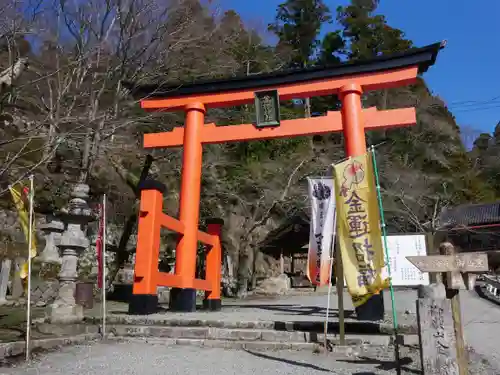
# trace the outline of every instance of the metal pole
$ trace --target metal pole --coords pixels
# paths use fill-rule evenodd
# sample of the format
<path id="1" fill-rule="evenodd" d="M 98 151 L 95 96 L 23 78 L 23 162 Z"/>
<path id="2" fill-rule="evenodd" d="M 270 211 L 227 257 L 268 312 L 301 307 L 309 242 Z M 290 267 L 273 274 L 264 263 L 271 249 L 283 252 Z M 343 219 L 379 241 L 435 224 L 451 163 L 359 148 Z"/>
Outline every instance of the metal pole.
<path id="1" fill-rule="evenodd" d="M 26 361 L 30 360 L 30 339 L 31 317 L 31 271 L 32 261 L 31 263 L 32 244 L 33 212 L 34 183 L 34 177 L 32 174 L 29 178 L 30 182 L 29 201 L 29 223 L 28 246 L 28 270 L 27 281 L 28 285 L 27 290 L 27 314 L 26 318 L 27 322 L 26 331 L 26 345 L 25 349 L 26 355 Z"/>
<path id="2" fill-rule="evenodd" d="M 385 255 L 389 280 L 389 286 L 391 299 L 391 303 L 393 319 L 394 342 L 396 369 L 396 374 L 401 375 L 400 357 L 399 346 L 398 323 L 396 306 L 395 301 L 394 286 L 393 288 L 389 251 L 387 240 L 387 232 L 383 207 L 379 177 L 377 164 L 375 151 L 375 147 L 371 146 L 367 152 L 371 152 L 372 161 L 372 165 L 374 172 L 376 187 L 377 198 L 378 202 L 381 225 L 384 249 L 385 249 Z"/>
<path id="3" fill-rule="evenodd" d="M 329 280 L 326 312 L 324 330 L 324 344 L 325 350 L 327 347 L 327 340 L 328 328 L 329 314 L 332 283 L 333 258 L 335 246 L 336 232 L 336 205 L 335 208 L 333 222 L 333 227 L 332 240 L 330 248 L 330 275 Z M 331 199 L 335 199 L 334 197 Z"/>
<path id="4" fill-rule="evenodd" d="M 102 263 L 102 337 L 105 338 L 106 330 L 106 194 L 103 195 L 102 212 L 103 228 L 102 251 L 102 257 L 101 255 Z"/>

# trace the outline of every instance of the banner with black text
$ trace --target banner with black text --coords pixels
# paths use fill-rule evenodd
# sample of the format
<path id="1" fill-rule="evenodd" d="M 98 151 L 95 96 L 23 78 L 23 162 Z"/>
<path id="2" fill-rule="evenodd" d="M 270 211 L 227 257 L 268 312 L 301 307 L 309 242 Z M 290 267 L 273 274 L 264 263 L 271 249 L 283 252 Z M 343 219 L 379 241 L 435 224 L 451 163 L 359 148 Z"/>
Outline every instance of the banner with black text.
<path id="1" fill-rule="evenodd" d="M 335 204 L 334 183 L 332 178 L 308 178 L 309 201 L 311 205 L 310 228 L 307 275 L 312 284 L 318 286 L 322 286 L 330 283 L 331 261 L 331 250 L 334 242 L 335 215 Z"/>

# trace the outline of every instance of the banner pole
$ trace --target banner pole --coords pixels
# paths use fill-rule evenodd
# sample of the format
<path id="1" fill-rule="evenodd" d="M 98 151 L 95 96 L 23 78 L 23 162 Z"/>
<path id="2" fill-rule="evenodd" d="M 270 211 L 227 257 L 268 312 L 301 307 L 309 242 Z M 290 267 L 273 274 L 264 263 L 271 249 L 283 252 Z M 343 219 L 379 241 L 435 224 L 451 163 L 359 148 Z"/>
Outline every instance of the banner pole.
<path id="1" fill-rule="evenodd" d="M 375 146 L 370 147 L 375 178 L 377 197 L 378 202 L 382 233 L 388 274 L 391 299 L 391 303 L 393 320 L 394 337 L 395 355 L 395 359 L 397 366 L 396 371 L 398 375 L 401 373 L 401 369 L 399 365 L 399 353 L 398 330 L 398 323 L 394 290 L 392 280 L 390 260 L 387 239 L 387 233 L 384 214 L 382 202 L 381 191 L 375 151 Z"/>
<path id="2" fill-rule="evenodd" d="M 339 325 L 339 333 L 340 345 L 345 345 L 345 323 L 344 296 L 344 275 L 342 255 L 340 247 L 340 243 L 336 240 L 336 276 L 337 280 L 336 284 L 338 303 Z"/>
<path id="3" fill-rule="evenodd" d="M 30 179 L 29 204 L 29 223 L 28 246 L 28 257 L 27 294 L 27 306 L 26 319 L 27 323 L 26 330 L 26 341 L 25 346 L 26 361 L 29 361 L 30 357 L 30 347 L 31 313 L 31 273 L 32 263 L 31 259 L 32 247 L 32 240 L 33 232 L 32 234 L 33 222 L 33 208 L 34 186 L 34 176 L 30 174 L 29 181 Z"/>
<path id="4" fill-rule="evenodd" d="M 102 338 L 105 338 L 106 332 L 106 194 L 103 195 L 102 212 L 103 227 L 102 250 L 102 254 L 101 258 L 102 266 Z"/>
<path id="5" fill-rule="evenodd" d="M 327 347 L 327 341 L 329 314 L 330 304 L 332 284 L 333 257 L 335 247 L 336 231 L 336 210 L 334 210 L 333 227 L 332 234 L 332 238 L 329 255 L 330 257 L 330 269 L 328 291 L 326 311 L 324 330 L 324 344 L 325 350 Z"/>

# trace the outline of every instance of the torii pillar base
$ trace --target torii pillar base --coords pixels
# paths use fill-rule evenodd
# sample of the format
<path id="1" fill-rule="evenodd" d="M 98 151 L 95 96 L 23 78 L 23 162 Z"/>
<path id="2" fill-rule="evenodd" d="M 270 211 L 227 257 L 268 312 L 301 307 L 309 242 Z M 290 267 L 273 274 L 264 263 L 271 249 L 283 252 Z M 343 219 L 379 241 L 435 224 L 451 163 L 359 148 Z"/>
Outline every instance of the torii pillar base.
<path id="1" fill-rule="evenodd" d="M 169 310 L 176 312 L 196 312 L 196 289 L 180 288 L 173 288 L 170 290 L 169 301 Z"/>
<path id="2" fill-rule="evenodd" d="M 133 315 L 147 315 L 156 313 L 159 311 L 158 304 L 158 295 L 140 294 L 131 294 L 129 304 L 128 314 Z"/>
<path id="3" fill-rule="evenodd" d="M 356 316 L 358 320 L 369 321 L 379 321 L 384 319 L 385 312 L 384 308 L 383 291 L 378 292 L 380 293 L 372 296 L 363 304 L 355 308 Z"/>

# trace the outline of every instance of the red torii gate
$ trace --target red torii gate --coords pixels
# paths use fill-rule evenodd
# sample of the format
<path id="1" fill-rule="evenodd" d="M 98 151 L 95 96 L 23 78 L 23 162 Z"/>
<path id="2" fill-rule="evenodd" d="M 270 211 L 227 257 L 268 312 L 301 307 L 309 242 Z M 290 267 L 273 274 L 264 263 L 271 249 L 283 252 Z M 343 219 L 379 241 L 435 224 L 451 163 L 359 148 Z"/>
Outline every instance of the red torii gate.
<path id="1" fill-rule="evenodd" d="M 163 202 L 164 186 L 156 181 L 145 181 L 141 187 L 141 200 L 133 292 L 133 297 L 129 306 L 129 313 L 148 314 L 157 310 L 157 286 L 169 286 L 175 288 L 171 294 L 171 307 L 178 310 L 194 311 L 193 289 L 206 290 L 205 307 L 212 310 L 220 309 L 221 253 L 220 232 L 223 222 L 219 220 L 208 224 L 207 234 L 198 230 L 203 144 L 302 136 L 342 131 L 345 138 L 346 156 L 357 156 L 366 153 L 365 130 L 414 125 L 416 121 L 415 108 L 408 108 L 379 111 L 374 108 L 362 110 L 361 96 L 363 92 L 396 87 L 415 83 L 418 74 L 426 71 L 435 61 L 439 50 L 444 47 L 444 43 L 438 43 L 422 48 L 414 49 L 404 53 L 380 57 L 368 61 L 350 62 L 327 68 L 318 68 L 257 75 L 227 80 L 217 80 L 173 87 L 127 84 L 135 97 L 143 98 L 140 107 L 150 111 L 184 111 L 186 115 L 185 127 L 166 132 L 144 134 L 144 148 L 183 147 L 179 220 L 163 214 Z M 287 100 L 332 94 L 338 94 L 342 104 L 341 112 L 328 112 L 326 116 L 279 121 L 279 100 Z M 206 108 L 226 107 L 247 104 L 255 101 L 257 108 L 257 124 L 249 124 L 218 127 L 214 124 L 205 124 Z M 158 272 L 160 236 L 160 227 L 165 227 L 180 234 L 176 250 L 175 275 Z M 206 280 L 195 279 L 195 272 L 198 240 L 208 246 L 206 273 Z M 275 116 L 266 124 L 262 124 L 261 101 L 263 95 L 274 100 Z"/>

